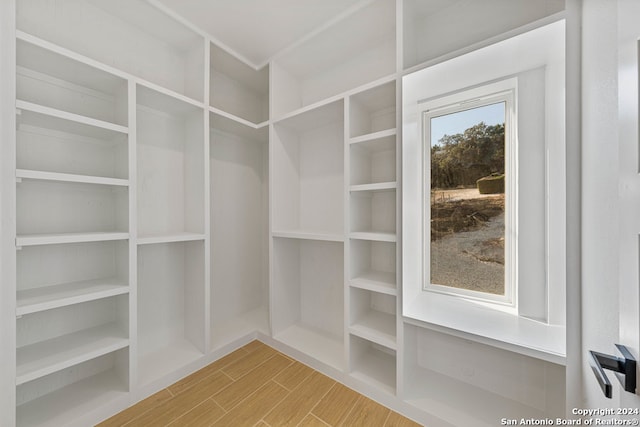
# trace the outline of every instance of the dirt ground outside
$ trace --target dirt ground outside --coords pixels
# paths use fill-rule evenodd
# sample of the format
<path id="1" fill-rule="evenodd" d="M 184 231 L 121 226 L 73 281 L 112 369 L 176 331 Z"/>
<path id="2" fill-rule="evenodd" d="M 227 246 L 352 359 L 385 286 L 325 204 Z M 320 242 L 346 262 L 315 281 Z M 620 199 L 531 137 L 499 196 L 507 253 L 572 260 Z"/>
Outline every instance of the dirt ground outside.
<path id="1" fill-rule="evenodd" d="M 504 294 L 504 233 L 505 215 L 504 211 L 505 201 L 504 194 L 490 195 L 480 194 L 477 188 L 431 190 L 431 283 L 447 286 L 495 294 Z"/>

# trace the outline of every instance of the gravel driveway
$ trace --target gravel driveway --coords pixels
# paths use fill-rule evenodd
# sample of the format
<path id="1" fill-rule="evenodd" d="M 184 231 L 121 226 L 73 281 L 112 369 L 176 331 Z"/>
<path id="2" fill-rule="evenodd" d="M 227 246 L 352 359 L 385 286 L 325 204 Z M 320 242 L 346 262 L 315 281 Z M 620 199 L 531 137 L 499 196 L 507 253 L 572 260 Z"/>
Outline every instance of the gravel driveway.
<path id="1" fill-rule="evenodd" d="M 482 227 L 477 230 L 455 233 L 431 242 L 431 283 L 490 293 L 504 294 L 504 213 L 492 218 Z"/>

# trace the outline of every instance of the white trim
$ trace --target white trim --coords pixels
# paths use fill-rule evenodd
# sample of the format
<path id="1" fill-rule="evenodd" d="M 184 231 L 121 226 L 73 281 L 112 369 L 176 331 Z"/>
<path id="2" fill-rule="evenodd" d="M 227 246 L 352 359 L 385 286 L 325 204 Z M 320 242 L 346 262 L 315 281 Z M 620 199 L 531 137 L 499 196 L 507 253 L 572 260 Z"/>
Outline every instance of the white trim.
<path id="1" fill-rule="evenodd" d="M 421 204 L 424 208 L 423 217 L 423 263 L 423 290 L 436 292 L 459 297 L 480 300 L 511 307 L 517 314 L 517 264 L 516 237 L 518 233 L 517 222 L 518 214 L 517 191 L 518 174 L 517 161 L 517 118 L 515 109 L 517 104 L 517 77 L 507 79 L 470 89 L 464 89 L 454 94 L 424 102 L 418 108 L 419 113 L 423 118 L 420 122 L 424 156 L 423 163 L 422 194 L 424 198 Z M 430 155 L 426 155 L 431 133 L 430 122 L 432 118 L 505 102 L 505 173 L 506 177 L 505 190 L 505 260 L 504 295 L 495 295 L 484 292 L 453 288 L 444 284 L 430 284 L 430 263 L 426 261 L 430 259 L 431 228 L 426 226 L 431 220 L 430 211 L 427 207 L 429 202 L 425 197 L 431 187 L 430 174 Z"/>
<path id="2" fill-rule="evenodd" d="M 403 77 L 402 178 L 403 209 L 402 312 L 404 317 L 414 319 L 418 326 L 432 325 L 449 333 L 478 336 L 492 345 L 499 343 L 524 354 L 559 363 L 566 353 L 565 316 L 564 307 L 556 306 L 553 313 L 549 312 L 548 299 L 564 298 L 564 282 L 566 207 L 563 202 L 565 197 L 564 110 L 564 50 L 565 22 L 559 21 Z M 505 307 L 495 304 L 490 308 L 475 301 L 422 291 L 422 204 L 422 174 L 421 103 L 454 94 L 462 88 L 473 88 L 540 69 L 544 76 L 544 139 L 544 147 L 547 159 L 541 179 L 551 172 L 554 186 L 547 186 L 548 191 L 544 203 L 546 222 L 543 232 L 546 246 L 544 257 L 547 279 L 547 300 L 533 311 L 546 313 L 545 319 L 538 321 L 523 317 L 530 308 L 523 309 L 522 295 L 518 303 L 519 316 L 505 312 Z M 461 318 L 457 319 L 450 313 L 457 313 Z"/>

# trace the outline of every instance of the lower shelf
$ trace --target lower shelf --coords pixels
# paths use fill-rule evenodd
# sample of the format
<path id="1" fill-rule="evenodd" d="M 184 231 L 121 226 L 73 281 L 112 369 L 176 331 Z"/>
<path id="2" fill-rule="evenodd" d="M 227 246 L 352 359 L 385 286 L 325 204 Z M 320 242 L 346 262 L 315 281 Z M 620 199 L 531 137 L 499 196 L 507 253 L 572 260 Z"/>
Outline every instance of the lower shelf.
<path id="1" fill-rule="evenodd" d="M 17 407 L 17 427 L 56 427 L 67 425 L 72 421 L 78 422 L 97 408 L 126 397 L 128 390 L 127 385 L 118 376 L 114 368 L 66 386 L 44 396 L 28 402 Z"/>
<path id="2" fill-rule="evenodd" d="M 441 374 L 423 369 L 412 370 L 412 377 L 408 387 L 408 403 L 424 411 L 434 415 L 453 425 L 471 425 L 481 427 L 495 426 L 497 421 L 501 418 L 514 419 L 546 419 L 552 416 L 549 413 L 476 387 Z M 562 413 L 557 416 L 562 417 Z"/>
<path id="3" fill-rule="evenodd" d="M 373 310 L 371 310 L 361 317 L 353 324 L 349 328 L 350 332 L 365 339 L 372 341 L 391 349 L 396 349 L 396 318 L 394 315 Z"/>
<path id="4" fill-rule="evenodd" d="M 342 340 L 336 337 L 327 335 L 300 324 L 296 324 L 287 328 L 274 336 L 275 339 L 312 357 L 328 365 L 340 370 L 344 369 L 344 345 Z"/>
<path id="5" fill-rule="evenodd" d="M 185 366 L 203 356 L 203 353 L 187 340 L 181 340 L 172 343 L 166 347 L 148 354 L 142 355 L 138 364 L 139 377 L 138 378 L 138 383 L 144 385 L 159 379 L 172 372 Z"/>
<path id="6" fill-rule="evenodd" d="M 350 354 L 351 376 L 393 395 L 396 393 L 396 352 L 392 350 L 356 336 L 351 335 L 350 340 L 351 349 Z"/>
<path id="7" fill-rule="evenodd" d="M 125 240 L 129 238 L 129 232 L 115 232 L 73 233 L 41 234 L 19 235 L 16 238 L 16 246 L 19 247 L 37 245 L 58 244 L 75 243 L 94 242 L 118 240 Z"/>
<path id="8" fill-rule="evenodd" d="M 16 384 L 20 385 L 52 373 L 127 347 L 130 342 L 117 324 L 112 323 L 59 337 L 17 349 L 17 373 Z"/>

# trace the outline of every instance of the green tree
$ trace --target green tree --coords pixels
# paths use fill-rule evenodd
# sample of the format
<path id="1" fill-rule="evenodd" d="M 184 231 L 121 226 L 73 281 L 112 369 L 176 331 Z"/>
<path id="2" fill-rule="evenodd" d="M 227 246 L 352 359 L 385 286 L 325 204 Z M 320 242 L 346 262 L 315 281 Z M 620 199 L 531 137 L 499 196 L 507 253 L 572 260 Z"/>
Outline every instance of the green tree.
<path id="1" fill-rule="evenodd" d="M 477 179 L 492 173 L 504 173 L 505 164 L 504 160 L 505 152 L 505 124 L 498 124 L 489 126 L 482 122 L 467 129 L 463 133 L 443 136 L 436 145 L 431 146 L 431 188 L 450 188 L 460 186 L 474 185 Z"/>

